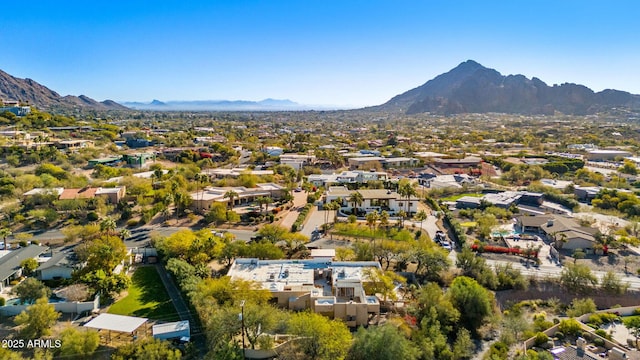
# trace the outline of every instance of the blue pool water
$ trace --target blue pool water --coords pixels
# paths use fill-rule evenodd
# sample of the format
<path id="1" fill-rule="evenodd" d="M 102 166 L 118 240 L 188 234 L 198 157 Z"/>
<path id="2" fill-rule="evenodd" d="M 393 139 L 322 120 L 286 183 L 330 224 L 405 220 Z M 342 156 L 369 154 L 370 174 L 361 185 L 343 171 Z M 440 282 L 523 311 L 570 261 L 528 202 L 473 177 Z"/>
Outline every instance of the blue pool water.
<path id="1" fill-rule="evenodd" d="M 21 305 L 20 299 L 18 298 L 12 298 L 14 299 L 10 299 L 6 300 L 5 304 L 6 306 L 10 306 Z M 50 299 L 49 297 L 49 303 L 52 303 L 65 302 L 65 299 L 55 297 L 51 297 Z"/>

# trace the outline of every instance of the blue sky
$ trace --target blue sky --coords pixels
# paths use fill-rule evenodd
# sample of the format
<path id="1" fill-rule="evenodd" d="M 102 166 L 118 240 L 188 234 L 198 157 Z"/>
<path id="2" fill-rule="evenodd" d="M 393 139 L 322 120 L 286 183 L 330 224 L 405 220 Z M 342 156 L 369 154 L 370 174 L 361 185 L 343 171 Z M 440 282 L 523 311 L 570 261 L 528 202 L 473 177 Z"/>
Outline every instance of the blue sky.
<path id="1" fill-rule="evenodd" d="M 86 95 L 98 100 L 111 99 L 118 101 L 185 100 L 260 100 L 266 98 L 289 99 L 298 103 L 349 106 L 377 105 L 438 75 L 471 58 L 506 75 L 519 73 L 540 78 L 548 84 L 570 82 L 583 84 L 597 91 L 612 88 L 640 94 L 640 1 L 511 0 L 507 1 L 311 0 L 228 1 L 198 0 L 162 1 L 128 0 L 42 1 L 10 1 L 3 4 L 0 13 L 0 69 L 20 78 L 31 78 L 63 95 Z"/>

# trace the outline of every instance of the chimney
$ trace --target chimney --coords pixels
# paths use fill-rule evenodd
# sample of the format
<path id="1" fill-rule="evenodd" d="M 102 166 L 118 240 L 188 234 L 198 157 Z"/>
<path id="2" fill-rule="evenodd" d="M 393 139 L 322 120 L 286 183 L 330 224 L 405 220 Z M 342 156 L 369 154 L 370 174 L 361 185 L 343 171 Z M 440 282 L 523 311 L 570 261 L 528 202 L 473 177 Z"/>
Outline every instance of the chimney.
<path id="1" fill-rule="evenodd" d="M 576 341 L 577 348 L 583 352 L 585 351 L 586 343 L 587 343 L 585 339 L 581 337 L 579 337 Z"/>
<path id="2" fill-rule="evenodd" d="M 547 222 L 547 227 L 550 227 L 554 225 L 554 221 L 553 219 L 549 219 Z"/>

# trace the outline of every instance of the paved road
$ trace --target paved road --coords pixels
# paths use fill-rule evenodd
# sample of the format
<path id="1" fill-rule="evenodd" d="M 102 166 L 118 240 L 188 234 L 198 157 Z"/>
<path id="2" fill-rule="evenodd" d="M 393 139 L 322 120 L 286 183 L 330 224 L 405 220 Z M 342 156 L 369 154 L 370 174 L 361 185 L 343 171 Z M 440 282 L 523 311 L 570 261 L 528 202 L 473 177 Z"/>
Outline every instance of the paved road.
<path id="1" fill-rule="evenodd" d="M 306 205 L 307 201 L 307 192 L 303 191 L 299 192 L 292 192 L 293 196 L 293 208 L 291 209 L 280 223 L 280 227 L 281 226 L 285 227 L 286 229 L 290 229 L 297 219 L 301 209 Z"/>
<path id="2" fill-rule="evenodd" d="M 131 237 L 125 240 L 125 244 L 128 248 L 143 247 L 149 243 L 151 233 L 155 233 L 165 237 L 181 230 L 190 229 L 189 227 L 172 227 L 150 226 L 141 226 L 141 227 L 130 229 Z M 45 243 L 54 240 L 61 240 L 65 238 L 65 236 L 59 229 L 53 229 L 37 234 L 35 234 L 32 239 L 44 244 Z M 235 235 L 237 240 L 249 241 L 251 237 L 255 235 L 255 232 L 251 230 L 227 229 L 218 229 L 221 231 L 229 232 Z M 116 231 L 122 230 L 119 227 Z"/>
<path id="3" fill-rule="evenodd" d="M 494 260 L 486 259 L 486 263 L 491 266 L 511 264 L 514 269 L 518 269 L 524 275 L 541 279 L 548 278 L 558 278 L 560 275 L 562 270 L 562 266 L 552 262 L 545 258 L 541 258 L 542 264 L 538 267 L 531 266 L 526 266 L 524 262 L 516 262 L 504 260 Z M 623 273 L 617 273 L 623 283 L 629 284 L 629 288 L 633 290 L 640 290 L 640 278 L 632 275 L 627 275 Z M 605 271 L 592 270 L 592 273 L 597 277 L 599 281 L 603 278 L 606 273 Z M 456 261 L 456 252 L 452 251 L 449 256 L 449 258 L 454 266 Z"/>

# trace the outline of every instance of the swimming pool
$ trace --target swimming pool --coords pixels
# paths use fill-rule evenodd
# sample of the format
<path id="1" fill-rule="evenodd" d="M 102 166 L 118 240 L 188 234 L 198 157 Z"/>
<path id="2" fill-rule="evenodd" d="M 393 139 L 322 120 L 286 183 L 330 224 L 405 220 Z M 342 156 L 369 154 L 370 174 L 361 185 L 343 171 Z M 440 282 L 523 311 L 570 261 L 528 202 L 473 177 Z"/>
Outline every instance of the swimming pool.
<path id="1" fill-rule="evenodd" d="M 18 298 L 14 298 L 6 300 L 5 305 L 6 306 L 11 306 L 22 305 L 20 299 Z M 50 297 L 49 299 L 49 303 L 54 303 L 65 302 L 66 300 L 62 298 L 54 297 Z M 29 305 L 32 303 L 26 303 L 28 304 L 23 304 L 25 305 Z"/>

